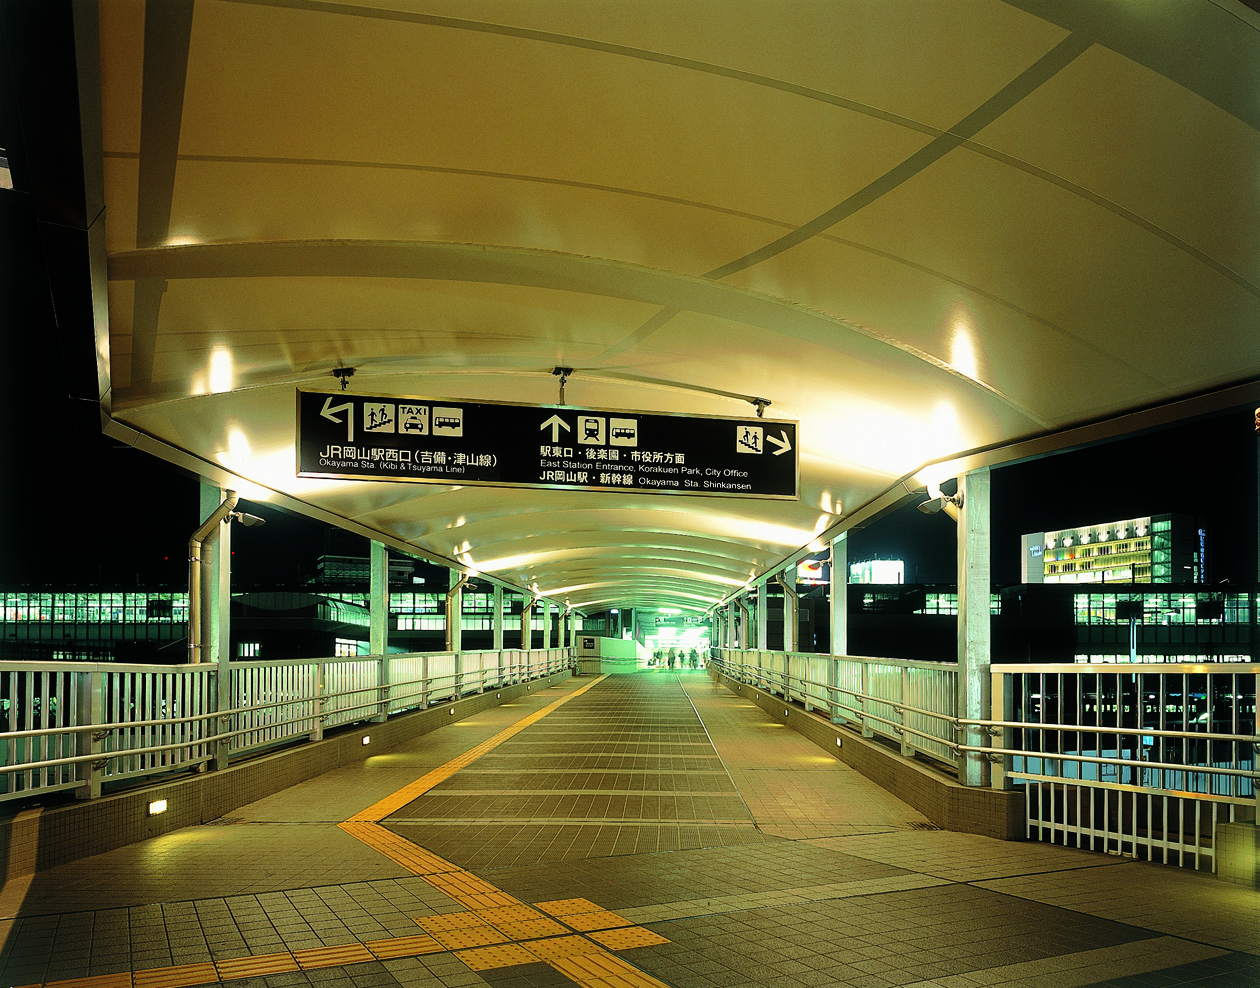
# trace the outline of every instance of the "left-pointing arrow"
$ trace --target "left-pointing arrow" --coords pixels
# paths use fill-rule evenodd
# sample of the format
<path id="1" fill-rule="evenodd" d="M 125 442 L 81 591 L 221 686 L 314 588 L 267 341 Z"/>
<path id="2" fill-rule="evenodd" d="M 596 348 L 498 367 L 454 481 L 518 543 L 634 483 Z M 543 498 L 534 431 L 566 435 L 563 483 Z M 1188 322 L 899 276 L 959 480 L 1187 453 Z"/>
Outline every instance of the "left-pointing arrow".
<path id="1" fill-rule="evenodd" d="M 765 436 L 767 441 L 780 447 L 772 453 L 776 456 L 781 455 L 792 449 L 791 443 L 785 429 L 781 431 L 782 439 L 769 435 Z"/>
<path id="2" fill-rule="evenodd" d="M 343 420 L 335 414 L 344 411 L 348 413 L 347 424 L 347 442 L 354 442 L 354 420 L 353 403 L 349 402 L 336 406 L 332 406 L 333 399 L 330 395 L 326 400 L 320 415 L 340 425 Z"/>
<path id="3" fill-rule="evenodd" d="M 552 430 L 552 442 L 554 443 L 558 441 L 560 430 L 571 431 L 571 427 L 557 414 L 555 414 L 541 424 L 540 430 L 544 430 L 550 426 Z"/>

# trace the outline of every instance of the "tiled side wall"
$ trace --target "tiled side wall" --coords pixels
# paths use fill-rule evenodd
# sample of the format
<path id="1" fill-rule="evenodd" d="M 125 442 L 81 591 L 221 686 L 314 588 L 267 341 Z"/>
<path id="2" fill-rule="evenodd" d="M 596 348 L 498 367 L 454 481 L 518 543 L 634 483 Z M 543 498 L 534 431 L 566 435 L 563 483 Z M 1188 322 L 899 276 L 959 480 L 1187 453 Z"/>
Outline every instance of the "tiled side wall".
<path id="1" fill-rule="evenodd" d="M 212 821 L 247 803 L 367 757 L 490 707 L 569 678 L 568 672 L 466 698 L 427 710 L 403 714 L 382 723 L 364 724 L 325 739 L 245 761 L 218 772 L 190 773 L 160 783 L 92 800 L 53 807 L 27 809 L 0 823 L 0 882 L 189 826 Z M 169 810 L 157 817 L 146 815 L 149 802 L 166 798 Z M 373 736 L 370 749 L 361 745 L 364 734 Z"/>
<path id="2" fill-rule="evenodd" d="M 1024 798 L 1021 792 L 963 786 L 900 754 L 845 728 L 832 724 L 827 717 L 785 703 L 782 697 L 769 695 L 746 684 L 740 685 L 714 670 L 709 674 L 729 689 L 754 702 L 773 718 L 785 724 L 919 811 L 939 827 L 951 831 L 976 834 L 1006 840 L 1022 840 L 1024 836 Z M 836 738 L 841 740 L 843 746 L 837 747 Z"/>
<path id="3" fill-rule="evenodd" d="M 1214 843 L 1217 876 L 1226 881 L 1246 887 L 1260 890 L 1260 830 L 1254 822 L 1217 823 Z"/>

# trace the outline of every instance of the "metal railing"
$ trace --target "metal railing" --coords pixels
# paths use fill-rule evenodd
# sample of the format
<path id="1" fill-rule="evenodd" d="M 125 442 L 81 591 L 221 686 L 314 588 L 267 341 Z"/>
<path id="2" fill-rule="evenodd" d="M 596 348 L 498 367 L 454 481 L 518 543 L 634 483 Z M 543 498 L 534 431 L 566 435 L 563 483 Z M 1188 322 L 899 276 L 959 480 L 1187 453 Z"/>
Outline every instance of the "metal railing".
<path id="1" fill-rule="evenodd" d="M 383 656 L 232 662 L 222 696 L 216 665 L 149 666 L 106 663 L 0 663 L 0 801 L 74 789 L 84 796 L 100 795 L 102 783 L 152 776 L 323 736 L 325 730 L 356 723 L 385 720 L 389 715 L 427 707 L 512 684 L 539 679 L 571 667 L 572 648 L 451 653 L 411 653 Z"/>
<path id="2" fill-rule="evenodd" d="M 1256 733 L 1256 700 L 1260 665 L 1179 664 L 1126 666 L 1108 665 L 993 665 L 992 719 L 975 723 L 988 729 L 993 743 L 975 748 L 994 763 L 993 785 L 1026 789 L 1026 834 L 1033 839 L 1215 871 L 1214 833 L 1218 823 L 1255 818 L 1257 808 L 1256 761 L 1260 740 Z"/>
<path id="3" fill-rule="evenodd" d="M 894 741 L 904 756 L 921 754 L 957 770 L 965 757 L 979 755 L 992 764 L 992 785 L 1025 790 L 1026 837 L 1202 869 L 1215 867 L 1213 843 L 1216 824 L 1258 816 L 1256 698 L 1260 680 L 1260 664 L 991 665 L 992 709 L 984 719 L 958 717 L 956 664 L 718 648 L 712 661 L 728 678 L 828 713 L 832 721 L 859 730 L 863 736 Z M 967 727 L 984 729 L 992 742 L 972 745 L 959 740 Z"/>
<path id="4" fill-rule="evenodd" d="M 957 670 L 952 664 L 855 656 L 837 656 L 757 650 L 718 649 L 714 662 L 729 678 L 803 704 L 807 710 L 816 709 L 827 712 L 833 723 L 852 725 L 866 737 L 880 737 L 895 742 L 905 756 L 920 753 L 953 768 L 958 765 Z"/>

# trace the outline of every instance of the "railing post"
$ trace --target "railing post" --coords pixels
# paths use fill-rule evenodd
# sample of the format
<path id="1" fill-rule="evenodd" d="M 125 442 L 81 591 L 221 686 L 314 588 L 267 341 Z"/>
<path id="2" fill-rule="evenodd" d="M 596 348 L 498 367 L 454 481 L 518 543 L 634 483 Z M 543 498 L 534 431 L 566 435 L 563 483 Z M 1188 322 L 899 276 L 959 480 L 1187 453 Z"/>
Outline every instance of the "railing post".
<path id="1" fill-rule="evenodd" d="M 870 665 L 866 662 L 861 662 L 860 689 L 859 708 L 861 712 L 861 735 L 865 738 L 870 738 L 874 736 L 874 732 L 869 723 L 868 716 L 870 689 Z"/>
<path id="2" fill-rule="evenodd" d="M 214 695 L 210 705 L 216 716 L 211 722 L 214 739 L 211 744 L 211 756 L 210 765 L 212 770 L 220 771 L 229 767 L 231 755 L 232 739 L 229 733 L 232 715 L 221 713 L 240 705 L 232 701 L 230 663 L 221 659 L 215 662 L 213 671 L 214 681 Z"/>
<path id="3" fill-rule="evenodd" d="M 909 666 L 901 665 L 899 715 L 902 729 L 900 743 L 901 754 L 906 757 L 913 757 L 913 735 L 904 729 L 909 725 L 911 715 L 907 709 L 911 699 L 911 681 Z"/>
<path id="4" fill-rule="evenodd" d="M 388 720 L 391 695 L 391 664 L 387 655 L 382 653 L 377 662 L 378 694 L 378 714 L 370 720 L 374 723 L 381 723 Z"/>
<path id="5" fill-rule="evenodd" d="M 429 654 L 424 652 L 421 656 L 421 681 L 422 685 L 421 689 L 422 707 L 427 710 L 430 704 L 430 696 L 431 690 Z"/>
<path id="6" fill-rule="evenodd" d="M 318 741 L 323 739 L 323 733 L 325 702 L 324 689 L 325 685 L 324 678 L 325 668 L 323 660 L 317 660 L 314 669 L 313 681 L 314 695 L 314 717 L 313 728 L 309 736 L 310 741 Z"/>
<path id="7" fill-rule="evenodd" d="M 1016 677 L 994 672 L 991 676 L 991 719 L 1000 722 L 1008 722 L 1010 712 L 1017 708 L 1013 694 Z M 1012 789 L 1015 783 L 1009 773 L 1012 766 L 1012 755 L 1004 754 L 992 760 L 991 768 L 991 784 L 994 789 Z M 1000 736 L 1000 746 L 1009 752 L 1013 745 L 1013 728 L 1002 726 Z M 990 737 L 994 737 L 992 731 L 988 731 Z"/>
<path id="8" fill-rule="evenodd" d="M 833 724 L 841 723 L 843 719 L 840 714 L 839 668 L 841 659 L 836 655 L 830 655 L 828 665 L 828 680 L 827 685 L 830 717 Z"/>
<path id="9" fill-rule="evenodd" d="M 457 650 L 453 656 L 452 664 L 454 680 L 453 685 L 454 699 L 458 700 L 463 694 L 463 653 Z"/>
<path id="10" fill-rule="evenodd" d="M 77 676 L 77 707 L 81 724 L 100 725 L 105 723 L 104 673 L 92 672 Z M 75 791 L 75 799 L 93 799 L 100 798 L 105 764 L 104 758 L 77 763 L 80 767 L 81 785 Z M 106 731 L 91 731 L 77 733 L 76 755 L 104 755 Z"/>

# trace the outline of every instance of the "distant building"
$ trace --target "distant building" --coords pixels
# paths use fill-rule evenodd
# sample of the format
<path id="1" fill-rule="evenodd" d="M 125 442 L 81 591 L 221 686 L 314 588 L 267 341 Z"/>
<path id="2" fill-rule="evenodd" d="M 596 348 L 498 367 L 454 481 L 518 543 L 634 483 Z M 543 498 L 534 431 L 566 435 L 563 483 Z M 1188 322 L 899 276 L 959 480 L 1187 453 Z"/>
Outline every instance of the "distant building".
<path id="1" fill-rule="evenodd" d="M 1025 534 L 1021 540 L 1021 584 L 1129 583 L 1205 583 L 1206 531 L 1195 526 L 1191 517 L 1175 514 L 1162 514 L 1088 525 L 1076 528 Z"/>
<path id="2" fill-rule="evenodd" d="M 903 560 L 881 559 L 874 559 L 850 564 L 849 584 L 901 584 L 905 582 L 905 565 Z"/>

